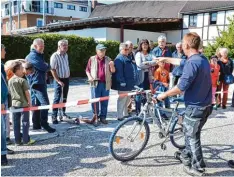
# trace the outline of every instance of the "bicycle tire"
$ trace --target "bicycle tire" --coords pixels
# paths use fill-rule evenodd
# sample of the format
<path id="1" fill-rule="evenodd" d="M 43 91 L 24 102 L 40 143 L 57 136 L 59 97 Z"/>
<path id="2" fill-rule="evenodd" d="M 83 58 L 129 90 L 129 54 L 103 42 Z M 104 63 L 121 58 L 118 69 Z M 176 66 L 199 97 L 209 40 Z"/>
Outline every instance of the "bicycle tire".
<path id="1" fill-rule="evenodd" d="M 134 154 L 130 156 L 126 157 L 122 157 L 116 154 L 114 151 L 113 145 L 115 140 L 115 137 L 118 132 L 121 128 L 123 126 L 129 122 L 134 120 L 141 123 L 143 120 L 142 118 L 138 117 L 132 117 L 125 120 L 118 125 L 113 132 L 110 137 L 109 144 L 109 150 L 111 154 L 116 160 L 124 162 L 127 161 L 133 160 L 135 158 L 143 151 L 147 144 L 149 139 L 150 133 L 149 126 L 147 122 L 145 121 L 143 125 L 145 129 L 145 138 L 144 142 L 139 150 Z"/>
<path id="2" fill-rule="evenodd" d="M 174 137 L 175 130 L 178 120 L 178 118 L 177 118 L 172 122 L 169 133 L 170 140 L 173 146 L 177 148 L 182 150 L 183 149 L 185 148 L 185 142 L 184 140 L 184 144 L 178 144 L 175 140 L 175 135 Z"/>

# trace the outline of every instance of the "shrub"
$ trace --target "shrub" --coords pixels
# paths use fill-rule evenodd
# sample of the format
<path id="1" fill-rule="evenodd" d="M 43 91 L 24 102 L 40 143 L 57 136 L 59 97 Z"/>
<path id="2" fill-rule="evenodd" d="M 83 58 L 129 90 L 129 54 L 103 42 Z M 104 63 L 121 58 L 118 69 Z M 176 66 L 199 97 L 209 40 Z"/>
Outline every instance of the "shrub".
<path id="1" fill-rule="evenodd" d="M 95 55 L 95 49 L 97 42 L 92 38 L 84 38 L 73 35 L 48 34 L 47 34 L 36 34 L 38 35 L 22 36 L 2 36 L 2 42 L 6 47 L 6 60 L 10 60 L 15 59 L 24 58 L 28 55 L 30 51 L 30 47 L 34 39 L 38 38 L 42 38 L 45 42 L 45 46 L 44 57 L 48 63 L 51 55 L 57 50 L 57 44 L 59 40 L 63 39 L 67 39 L 69 43 L 69 48 L 68 52 L 70 68 L 71 72 L 71 76 L 77 76 L 81 77 L 85 76 L 85 70 L 88 60 L 91 56 Z M 107 47 L 107 51 L 106 55 L 109 56 L 113 61 L 119 52 L 119 46 L 120 42 L 114 41 L 99 42 L 102 43 Z M 174 45 L 168 45 L 172 52 L 176 49 Z"/>

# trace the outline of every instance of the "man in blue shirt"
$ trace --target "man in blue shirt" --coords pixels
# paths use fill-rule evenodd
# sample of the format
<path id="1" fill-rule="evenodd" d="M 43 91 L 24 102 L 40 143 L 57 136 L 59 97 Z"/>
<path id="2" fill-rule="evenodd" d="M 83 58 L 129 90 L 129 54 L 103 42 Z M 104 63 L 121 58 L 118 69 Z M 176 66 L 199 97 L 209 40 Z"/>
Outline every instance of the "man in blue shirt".
<path id="1" fill-rule="evenodd" d="M 181 66 L 175 66 L 172 71 L 173 79 L 173 86 L 177 85 L 178 81 L 181 76 L 183 72 L 183 65 L 179 65 Z M 184 60 L 184 62 L 187 58 L 184 53 L 182 49 L 182 43 L 180 42 L 176 44 L 176 50 L 172 53 L 172 57 L 175 58 L 180 58 Z"/>
<path id="2" fill-rule="evenodd" d="M 183 50 L 188 59 L 185 64 L 182 75 L 179 82 L 175 87 L 168 91 L 159 95 L 157 98 L 159 100 L 163 100 L 169 96 L 173 96 L 184 92 L 184 98 L 186 107 L 185 116 L 183 122 L 184 131 L 185 135 L 185 144 L 186 146 L 181 155 L 180 158 L 184 165 L 184 170 L 187 174 L 195 176 L 202 176 L 205 170 L 204 169 L 206 166 L 203 157 L 200 138 L 202 128 L 206 122 L 208 117 L 212 111 L 211 103 L 212 99 L 212 89 L 210 71 L 210 66 L 208 60 L 204 56 L 199 54 L 199 47 L 201 40 L 197 33 L 189 33 L 184 36 L 183 41 Z M 182 61 L 181 60 L 172 62 L 172 64 L 179 63 Z"/>
<path id="3" fill-rule="evenodd" d="M 33 106 L 40 106 L 49 105 L 49 100 L 47 92 L 46 77 L 46 72 L 50 70 L 50 65 L 45 62 L 43 53 L 44 51 L 44 40 L 39 38 L 38 38 L 33 41 L 33 48 L 30 52 L 26 57 L 26 61 L 32 64 L 35 70 L 33 74 L 29 77 L 27 78 L 30 84 L 31 89 L 33 93 L 32 100 L 36 98 L 36 103 L 34 103 L 35 99 L 33 102 Z M 40 124 L 42 125 L 37 125 L 37 127 L 36 128 L 34 124 L 34 128 L 40 129 L 42 127 L 47 131 L 50 133 L 54 133 L 56 130 L 48 125 L 48 110 L 45 109 L 40 111 Z M 33 124 L 39 122 L 34 119 Z"/>

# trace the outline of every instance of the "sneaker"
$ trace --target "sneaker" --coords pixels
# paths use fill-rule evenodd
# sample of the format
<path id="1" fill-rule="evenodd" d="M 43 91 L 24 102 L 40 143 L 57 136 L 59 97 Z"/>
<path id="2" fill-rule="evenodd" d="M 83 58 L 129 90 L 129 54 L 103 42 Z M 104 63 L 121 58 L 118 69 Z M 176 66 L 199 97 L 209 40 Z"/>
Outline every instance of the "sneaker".
<path id="1" fill-rule="evenodd" d="M 204 170 L 205 172 L 204 168 L 203 170 L 199 170 L 191 167 L 189 166 L 184 166 L 183 169 L 183 171 L 189 175 L 194 176 L 205 176 Z"/>
<path id="2" fill-rule="evenodd" d="M 15 143 L 15 146 L 22 146 L 24 144 L 21 142 L 19 143 Z"/>
<path id="3" fill-rule="evenodd" d="M 108 124 L 108 121 L 105 119 L 100 119 L 100 122 L 103 124 Z"/>
<path id="4" fill-rule="evenodd" d="M 217 110 L 218 108 L 217 104 L 216 106 L 215 104 L 213 107 L 214 110 Z"/>
<path id="5" fill-rule="evenodd" d="M 48 125 L 44 126 L 43 125 L 44 130 L 45 130 L 49 133 L 53 133 L 57 130 L 53 128 Z"/>
<path id="6" fill-rule="evenodd" d="M 1 166 L 5 166 L 8 165 L 8 161 L 6 155 L 1 155 Z"/>
<path id="7" fill-rule="evenodd" d="M 15 152 L 14 151 L 7 148 L 7 154 L 14 154 Z"/>
<path id="8" fill-rule="evenodd" d="M 32 139 L 30 139 L 28 143 L 24 144 L 25 145 L 29 145 L 29 146 L 34 144 L 36 141 Z"/>
<path id="9" fill-rule="evenodd" d="M 57 117 L 52 117 L 52 123 L 54 124 L 58 124 L 58 122 Z"/>
<path id="10" fill-rule="evenodd" d="M 228 163 L 229 167 L 234 168 L 234 160 L 229 160 Z"/>
<path id="11" fill-rule="evenodd" d="M 224 105 L 223 104 L 222 109 L 226 109 L 226 106 Z"/>
<path id="12" fill-rule="evenodd" d="M 33 126 L 33 130 L 41 130 L 41 126 Z"/>
<path id="13" fill-rule="evenodd" d="M 125 119 L 123 118 L 117 118 L 118 121 L 123 121 Z"/>
<path id="14" fill-rule="evenodd" d="M 13 144 L 10 138 L 8 136 L 6 139 L 6 144 L 8 145 Z"/>

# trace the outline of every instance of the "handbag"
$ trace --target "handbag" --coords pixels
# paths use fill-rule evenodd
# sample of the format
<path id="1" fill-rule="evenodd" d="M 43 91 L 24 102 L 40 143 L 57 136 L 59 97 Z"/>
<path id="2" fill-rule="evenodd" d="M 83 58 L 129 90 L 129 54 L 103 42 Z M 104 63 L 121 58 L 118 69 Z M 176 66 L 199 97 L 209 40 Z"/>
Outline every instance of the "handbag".
<path id="1" fill-rule="evenodd" d="M 226 76 L 225 74 L 224 79 L 225 84 L 229 85 L 234 83 L 234 76 L 231 74 L 227 75 Z"/>

